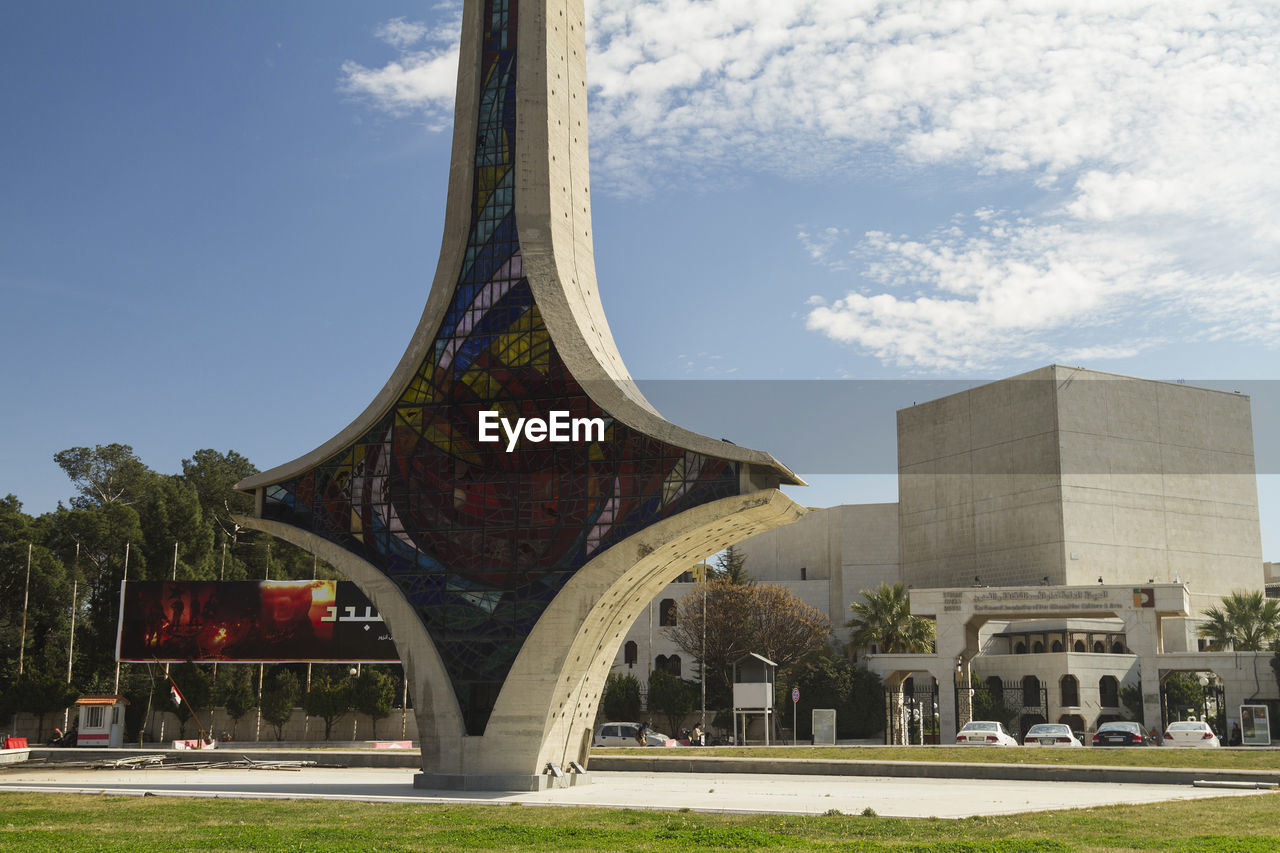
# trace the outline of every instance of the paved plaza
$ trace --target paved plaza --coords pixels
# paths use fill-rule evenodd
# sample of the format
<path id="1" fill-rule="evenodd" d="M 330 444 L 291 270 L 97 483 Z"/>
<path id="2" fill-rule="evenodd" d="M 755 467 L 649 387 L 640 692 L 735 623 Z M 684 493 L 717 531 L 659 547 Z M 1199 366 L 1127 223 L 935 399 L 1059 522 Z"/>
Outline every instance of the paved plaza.
<path id="1" fill-rule="evenodd" d="M 413 789 L 413 770 L 368 768 L 305 768 L 300 770 L 155 768 L 134 770 L 65 769 L 27 764 L 0 772 L 0 791 L 239 798 L 320 799 L 404 803 L 462 803 L 639 808 L 754 813 L 821 814 L 833 809 L 855 814 L 871 807 L 880 816 L 950 818 L 1227 796 L 1258 795 L 1258 791 L 1147 784 L 922 779 L 751 774 L 592 772 L 592 784 L 530 793 L 447 792 Z"/>

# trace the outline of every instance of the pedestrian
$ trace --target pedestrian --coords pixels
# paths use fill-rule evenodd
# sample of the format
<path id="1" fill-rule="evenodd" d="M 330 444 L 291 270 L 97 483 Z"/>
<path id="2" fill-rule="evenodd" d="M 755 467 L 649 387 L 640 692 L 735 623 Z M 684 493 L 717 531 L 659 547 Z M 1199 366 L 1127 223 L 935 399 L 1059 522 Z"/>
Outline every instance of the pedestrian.
<path id="1" fill-rule="evenodd" d="M 705 744 L 705 734 L 703 731 L 701 721 L 695 725 L 692 735 L 691 745 L 704 746 Z"/>

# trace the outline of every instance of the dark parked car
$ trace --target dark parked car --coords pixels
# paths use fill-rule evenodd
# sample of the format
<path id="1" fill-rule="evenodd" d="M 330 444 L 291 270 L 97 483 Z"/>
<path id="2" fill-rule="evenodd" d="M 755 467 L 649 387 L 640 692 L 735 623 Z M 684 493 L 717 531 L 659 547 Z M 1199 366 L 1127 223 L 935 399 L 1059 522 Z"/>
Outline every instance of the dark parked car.
<path id="1" fill-rule="evenodd" d="M 1127 721 L 1103 723 L 1092 737 L 1092 746 L 1150 746 L 1155 744 L 1144 730 L 1141 723 Z"/>

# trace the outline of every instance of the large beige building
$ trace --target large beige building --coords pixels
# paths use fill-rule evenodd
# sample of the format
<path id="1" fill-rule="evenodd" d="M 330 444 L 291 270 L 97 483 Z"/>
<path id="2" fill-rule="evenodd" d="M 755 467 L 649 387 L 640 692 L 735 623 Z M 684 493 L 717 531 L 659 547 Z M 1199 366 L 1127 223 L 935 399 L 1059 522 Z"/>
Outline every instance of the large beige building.
<path id="1" fill-rule="evenodd" d="M 1190 582 L 1193 592 L 1220 595 L 1261 586 L 1261 551 L 1249 399 L 1243 395 L 1059 366 L 1052 366 L 908 408 L 898 412 L 899 510 L 903 581 L 917 588 L 989 585 Z"/>
<path id="2" fill-rule="evenodd" d="M 1164 587 L 1179 606 L 1155 620 L 1103 613 L 986 619 L 963 658 L 967 676 L 1044 688 L 1040 716 L 1092 730 L 1100 720 L 1127 715 L 1118 697 L 1123 685 L 1141 686 L 1148 726 L 1159 726 L 1159 681 L 1150 672 L 1211 672 L 1228 705 L 1276 695 L 1274 678 L 1255 679 L 1253 658 L 1198 654 L 1197 615 L 1232 591 L 1264 588 L 1249 398 L 1240 394 L 1052 365 L 898 411 L 899 503 L 851 505 L 810 512 L 798 521 L 739 543 L 753 578 L 785 586 L 830 617 L 838 640 L 848 639 L 849 606 L 862 591 L 902 581 L 916 593 L 950 590 L 1030 590 L 996 594 L 1056 602 L 1084 596 L 1126 600 L 1138 591 Z M 626 664 L 641 675 L 679 654 L 661 631 L 661 619 L 641 619 L 628 636 Z M 939 705 L 945 704 L 956 665 L 953 659 L 933 667 Z M 654 606 L 655 612 L 693 589 L 673 584 Z M 881 658 L 887 676 L 913 664 Z"/>

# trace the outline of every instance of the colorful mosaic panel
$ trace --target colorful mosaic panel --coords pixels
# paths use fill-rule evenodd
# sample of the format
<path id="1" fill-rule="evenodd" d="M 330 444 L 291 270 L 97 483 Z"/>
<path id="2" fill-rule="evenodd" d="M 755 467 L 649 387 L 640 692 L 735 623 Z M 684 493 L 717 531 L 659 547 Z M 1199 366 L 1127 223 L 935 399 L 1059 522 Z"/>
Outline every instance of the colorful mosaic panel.
<path id="1" fill-rule="evenodd" d="M 586 395 L 557 354 L 524 274 L 514 216 L 516 1 L 487 0 L 470 232 L 462 271 L 430 352 L 394 406 L 361 439 L 302 476 L 267 488 L 263 516 L 310 530 L 354 552 L 392 578 L 416 610 L 446 664 L 469 734 L 482 734 L 499 690 L 523 642 L 549 603 L 578 568 L 623 539 L 685 509 L 739 493 L 738 465 L 669 446 L 615 421 Z M 508 418 L 548 418 L 554 410 L 605 422 L 603 438 L 558 443 L 522 441 L 516 450 L 478 440 L 478 423 L 483 410 Z"/>

